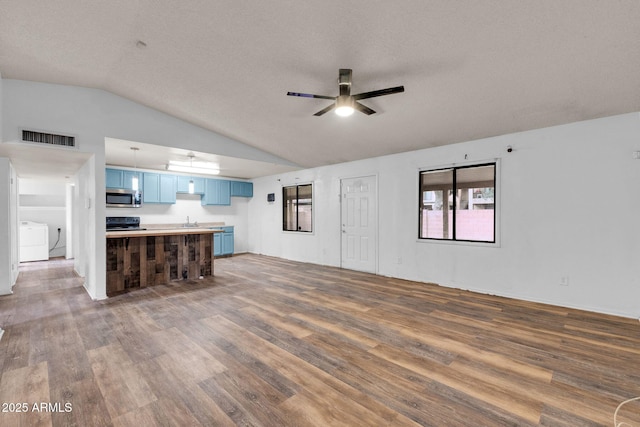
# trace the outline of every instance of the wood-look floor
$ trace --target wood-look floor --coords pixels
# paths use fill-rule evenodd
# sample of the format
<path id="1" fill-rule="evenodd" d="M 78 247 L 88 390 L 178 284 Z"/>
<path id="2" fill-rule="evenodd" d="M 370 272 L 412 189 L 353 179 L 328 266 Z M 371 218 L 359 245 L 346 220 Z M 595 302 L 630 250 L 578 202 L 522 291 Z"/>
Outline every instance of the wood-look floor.
<path id="1" fill-rule="evenodd" d="M 91 301 L 68 261 L 24 264 L 13 295 L 0 297 L 0 326 L 6 330 L 0 342 L 0 409 L 16 411 L 16 404 L 27 403 L 28 412 L 0 412 L 0 426 L 284 426 L 613 426 L 613 414 L 619 402 L 640 395 L 640 325 L 638 321 L 448 289 L 436 286 L 253 255 L 216 260 L 216 277 L 198 281 L 179 282 L 136 291 L 99 302 Z M 623 406 L 618 419 L 640 427 L 640 402 Z"/>

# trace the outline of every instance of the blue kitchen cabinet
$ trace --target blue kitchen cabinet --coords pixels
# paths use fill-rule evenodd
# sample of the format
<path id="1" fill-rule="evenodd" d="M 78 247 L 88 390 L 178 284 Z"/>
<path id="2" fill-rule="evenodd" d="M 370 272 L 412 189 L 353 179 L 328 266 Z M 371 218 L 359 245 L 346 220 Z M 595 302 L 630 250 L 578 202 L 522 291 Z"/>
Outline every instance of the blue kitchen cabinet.
<path id="1" fill-rule="evenodd" d="M 218 229 L 222 230 L 222 233 L 214 233 L 213 238 L 213 255 L 216 256 L 232 255 L 234 252 L 234 226 L 226 226 L 224 227 L 219 227 Z"/>
<path id="2" fill-rule="evenodd" d="M 130 170 L 125 170 L 109 168 L 105 168 L 105 188 L 112 188 L 132 190 L 132 179 L 134 176 L 138 176 L 139 188 L 140 189 L 142 185 L 142 173 Z"/>
<path id="3" fill-rule="evenodd" d="M 224 233 L 214 233 L 213 236 L 213 255 L 214 257 L 221 256 L 222 254 L 222 234 Z"/>
<path id="4" fill-rule="evenodd" d="M 177 184 L 177 178 L 175 175 L 152 173 L 145 172 L 143 175 L 143 199 L 144 203 L 151 203 L 174 204 L 176 203 Z"/>
<path id="5" fill-rule="evenodd" d="M 231 196 L 240 197 L 253 197 L 253 185 L 251 182 L 235 181 L 231 181 Z"/>
<path id="6" fill-rule="evenodd" d="M 153 173 L 143 173 L 143 203 L 160 203 L 160 175 Z"/>
<path id="7" fill-rule="evenodd" d="M 117 189 L 123 188 L 123 170 L 107 168 L 105 171 L 105 180 L 106 188 L 119 188 Z"/>
<path id="8" fill-rule="evenodd" d="M 222 235 L 222 254 L 225 255 L 232 255 L 234 252 L 234 235 L 233 231 L 231 232 L 223 232 Z"/>
<path id="9" fill-rule="evenodd" d="M 205 178 L 197 177 L 192 178 L 188 176 L 177 176 L 177 193 L 188 193 L 189 181 L 193 178 L 194 186 L 194 194 L 205 194 Z"/>
<path id="10" fill-rule="evenodd" d="M 149 172 L 141 172 L 111 168 L 105 168 L 105 175 L 106 188 L 132 189 L 132 178 L 137 175 L 139 182 L 139 189 L 143 194 L 143 203 L 176 204 L 176 193 L 188 193 L 189 182 L 192 178 L 194 182 L 194 194 L 202 194 L 201 205 L 212 205 L 227 206 L 231 205 L 231 197 L 253 197 L 253 184 L 249 182 L 186 176 Z"/>
<path id="11" fill-rule="evenodd" d="M 177 177 L 174 175 L 160 174 L 160 203 L 169 203 L 176 204 L 177 182 Z"/>
<path id="12" fill-rule="evenodd" d="M 206 179 L 205 186 L 205 190 L 201 202 L 202 205 L 230 205 L 231 203 L 230 181 L 215 179 Z"/>

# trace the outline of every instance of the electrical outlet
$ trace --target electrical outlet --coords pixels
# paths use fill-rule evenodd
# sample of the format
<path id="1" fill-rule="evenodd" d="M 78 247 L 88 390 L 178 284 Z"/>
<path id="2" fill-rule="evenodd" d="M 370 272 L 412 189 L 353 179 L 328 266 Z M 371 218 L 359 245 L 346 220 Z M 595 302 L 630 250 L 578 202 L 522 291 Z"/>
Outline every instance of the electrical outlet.
<path id="1" fill-rule="evenodd" d="M 567 276 L 562 276 L 560 279 L 559 285 L 562 286 L 568 286 L 569 284 L 569 277 Z"/>

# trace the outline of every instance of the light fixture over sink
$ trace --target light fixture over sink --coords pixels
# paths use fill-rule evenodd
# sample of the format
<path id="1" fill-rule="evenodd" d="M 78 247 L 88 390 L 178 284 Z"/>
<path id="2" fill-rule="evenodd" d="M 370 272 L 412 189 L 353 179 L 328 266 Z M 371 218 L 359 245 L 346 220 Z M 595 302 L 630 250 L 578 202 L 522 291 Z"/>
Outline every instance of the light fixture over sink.
<path id="1" fill-rule="evenodd" d="M 134 168 L 136 173 L 133 175 L 131 185 L 132 190 L 136 191 L 137 193 L 139 190 L 139 181 L 137 171 L 137 150 L 138 152 L 140 148 L 134 147 L 129 148 L 133 151 L 134 155 Z"/>
<path id="2" fill-rule="evenodd" d="M 190 194 L 194 194 L 195 190 L 195 186 L 193 178 L 193 176 L 191 176 L 188 185 L 188 193 Z M 193 168 L 193 158 L 195 157 L 193 153 L 191 151 L 188 156 L 190 160 L 190 168 Z"/>

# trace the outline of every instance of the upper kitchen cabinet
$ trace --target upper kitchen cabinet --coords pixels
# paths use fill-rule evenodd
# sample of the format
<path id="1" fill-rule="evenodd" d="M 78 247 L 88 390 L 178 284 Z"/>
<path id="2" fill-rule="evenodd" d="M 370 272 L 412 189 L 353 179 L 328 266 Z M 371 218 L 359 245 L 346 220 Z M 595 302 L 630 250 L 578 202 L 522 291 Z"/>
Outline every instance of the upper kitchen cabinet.
<path id="1" fill-rule="evenodd" d="M 130 170 L 126 170 L 107 168 L 105 171 L 105 183 L 106 188 L 112 188 L 125 189 L 132 190 L 132 180 L 134 176 L 138 177 L 139 183 L 142 182 L 142 173 Z"/>
<path id="2" fill-rule="evenodd" d="M 115 169 L 111 169 L 107 168 L 105 171 L 105 178 L 106 188 L 123 188 L 123 172 L 125 171 Z"/>
<path id="3" fill-rule="evenodd" d="M 143 186 L 142 190 L 144 203 L 156 203 L 175 204 L 176 202 L 177 184 L 177 178 L 175 175 L 152 173 L 145 172 L 143 175 Z"/>
<path id="4" fill-rule="evenodd" d="M 188 186 L 189 188 L 189 181 L 193 178 L 194 186 L 194 194 L 205 194 L 205 183 L 206 179 L 199 177 L 194 177 L 192 178 L 188 176 L 177 176 L 177 193 L 189 193 Z"/>
<path id="5" fill-rule="evenodd" d="M 204 194 L 201 201 L 202 205 L 231 205 L 231 182 L 226 180 L 212 179 L 206 179 Z"/>
<path id="6" fill-rule="evenodd" d="M 253 185 L 251 182 L 235 181 L 231 181 L 231 196 L 240 197 L 253 197 Z"/>
<path id="7" fill-rule="evenodd" d="M 194 193 L 202 196 L 201 205 L 214 205 L 227 206 L 231 205 L 231 197 L 253 197 L 253 183 L 244 181 L 233 181 L 222 179 L 218 179 L 150 172 L 141 172 L 111 168 L 105 168 L 105 175 L 106 188 L 123 189 L 132 190 L 132 177 L 138 176 L 139 188 L 142 192 L 144 203 L 176 204 L 176 193 L 189 193 L 189 182 L 192 178 L 194 182 Z"/>

